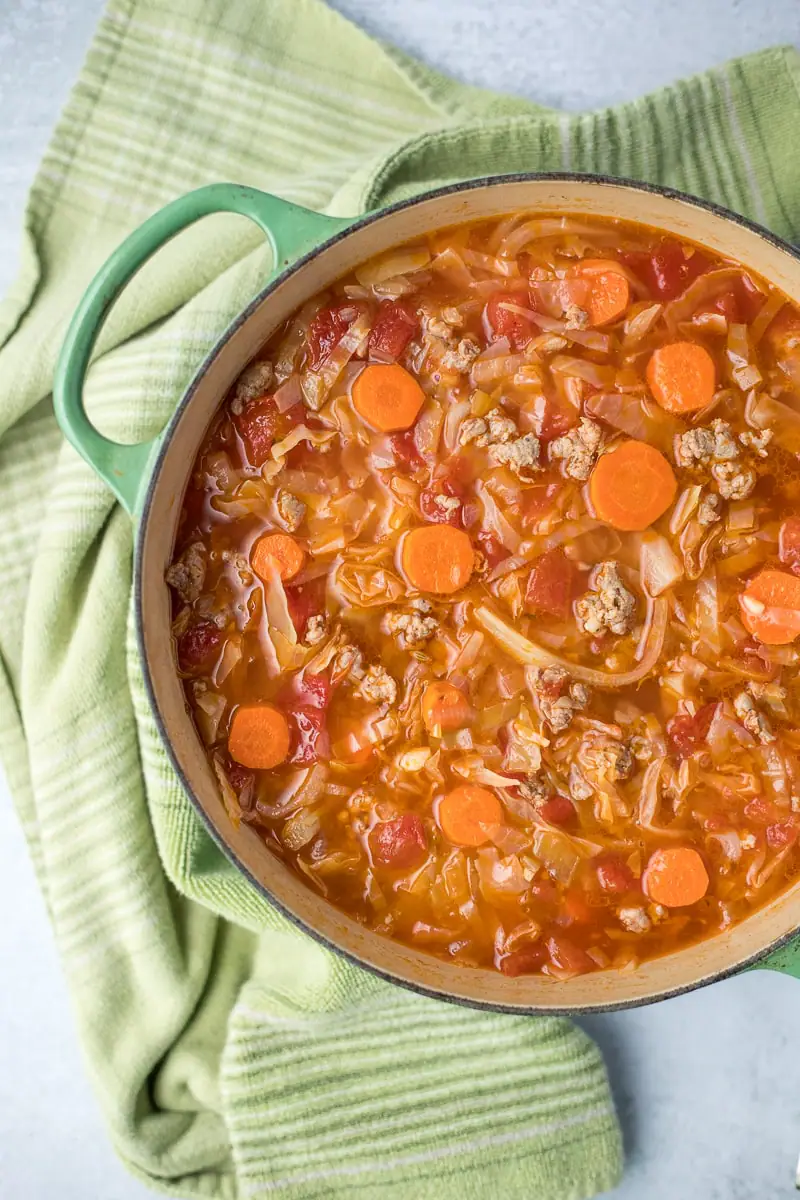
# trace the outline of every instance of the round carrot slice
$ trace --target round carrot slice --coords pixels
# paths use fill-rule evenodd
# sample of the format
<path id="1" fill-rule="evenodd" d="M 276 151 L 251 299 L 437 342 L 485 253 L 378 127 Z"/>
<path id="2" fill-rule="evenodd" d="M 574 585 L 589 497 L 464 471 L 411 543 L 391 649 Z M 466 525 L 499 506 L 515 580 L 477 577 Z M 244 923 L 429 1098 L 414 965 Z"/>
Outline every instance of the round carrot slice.
<path id="1" fill-rule="evenodd" d="M 645 893 L 652 901 L 670 908 L 692 905 L 704 897 L 709 885 L 708 873 L 699 852 L 690 847 L 678 846 L 658 849 L 651 855 L 642 877 Z"/>
<path id="2" fill-rule="evenodd" d="M 251 566 L 256 575 L 265 581 L 269 578 L 270 570 L 277 567 L 282 580 L 287 581 L 295 577 L 301 570 L 305 560 L 305 554 L 302 548 L 294 538 L 287 534 L 273 533 L 261 537 L 254 546 L 251 557 Z"/>
<path id="3" fill-rule="evenodd" d="M 589 496 L 597 518 L 622 531 L 640 531 L 645 529 L 660 517 L 673 503 L 677 487 L 676 478 L 669 463 L 659 451 L 647 443 L 635 440 L 624 441 L 616 450 L 601 456 L 592 472 L 589 482 Z"/>
<path id="4" fill-rule="evenodd" d="M 477 847 L 485 843 L 489 838 L 492 828 L 503 823 L 502 807 L 494 793 L 485 788 L 474 785 L 464 785 L 456 788 L 441 798 L 438 808 L 438 822 L 445 836 L 454 844 Z"/>
<path id="5" fill-rule="evenodd" d="M 791 643 L 800 633 L 800 578 L 787 572 L 775 569 L 765 569 L 749 582 L 739 599 L 743 623 L 749 632 L 763 643 L 769 645 L 781 645 Z"/>
<path id="6" fill-rule="evenodd" d="M 290 734 L 286 718 L 280 709 L 269 703 L 244 705 L 237 708 L 232 719 L 228 739 L 228 750 L 234 761 L 248 768 L 265 770 L 274 768 L 284 762 L 289 752 Z"/>
<path id="7" fill-rule="evenodd" d="M 370 427 L 380 432 L 395 432 L 409 429 L 414 423 L 425 400 L 425 396 L 417 380 L 401 366 L 394 364 L 369 364 L 357 377 L 352 388 L 352 401 L 357 412 Z"/>
<path id="8" fill-rule="evenodd" d="M 401 555 L 401 566 L 410 584 L 421 591 L 443 594 L 452 594 L 468 584 L 474 568 L 474 551 L 468 535 L 463 531 L 446 524 L 421 527 L 408 532 L 402 542 Z"/>
<path id="9" fill-rule="evenodd" d="M 589 317 L 589 323 L 593 326 L 605 325 L 619 318 L 628 307 L 630 296 L 628 280 L 613 261 L 601 259 L 585 259 L 578 266 L 578 275 L 588 278 L 591 289 L 585 304 Z"/>
<path id="10" fill-rule="evenodd" d="M 716 388 L 716 369 L 712 357 L 704 347 L 695 343 L 683 341 L 667 344 L 655 350 L 649 360 L 646 371 L 647 381 L 654 397 L 661 407 L 672 413 L 686 413 L 704 408 L 711 402 Z"/>
<path id="11" fill-rule="evenodd" d="M 423 719 L 426 729 L 430 732 L 437 729 L 443 732 L 456 730 L 468 724 L 472 714 L 471 706 L 461 690 L 454 685 L 445 681 L 429 683 L 422 696 L 421 705 Z"/>

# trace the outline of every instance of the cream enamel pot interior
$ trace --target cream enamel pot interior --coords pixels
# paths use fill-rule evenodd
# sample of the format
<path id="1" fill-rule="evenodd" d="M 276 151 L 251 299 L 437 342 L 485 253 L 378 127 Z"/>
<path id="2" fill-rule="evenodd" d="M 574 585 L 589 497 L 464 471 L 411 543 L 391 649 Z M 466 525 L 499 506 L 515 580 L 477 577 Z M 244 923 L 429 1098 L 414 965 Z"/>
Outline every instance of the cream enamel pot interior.
<path id="1" fill-rule="evenodd" d="M 189 471 L 210 422 L 233 381 L 278 326 L 310 298 L 365 259 L 429 230 L 518 210 L 624 218 L 641 222 L 701 243 L 752 268 L 800 304 L 800 257 L 791 247 L 735 215 L 677 193 L 633 183 L 586 176 L 534 175 L 489 178 L 447 188 L 354 220 L 327 218 L 252 189 L 227 184 L 213 185 L 179 199 L 155 215 L 124 242 L 95 278 L 71 324 L 58 367 L 54 392 L 56 413 L 66 436 L 111 487 L 138 524 L 135 575 L 138 638 L 152 707 L 170 758 L 207 829 L 235 865 L 294 921 L 332 948 L 393 981 L 449 1000 L 516 1011 L 576 1012 L 640 1004 L 696 987 L 751 965 L 767 966 L 800 976 L 800 942 L 791 941 L 800 926 L 800 884 L 729 932 L 626 973 L 600 972 L 560 982 L 537 976 L 515 978 L 447 963 L 373 933 L 327 903 L 274 856 L 246 824 L 235 830 L 226 816 L 214 778 L 189 713 L 174 665 L 168 590 L 164 582 Z M 101 436 L 88 422 L 81 402 L 84 377 L 100 327 L 118 293 L 142 265 L 169 238 L 204 215 L 221 211 L 241 213 L 258 222 L 271 242 L 279 271 L 223 336 L 200 369 L 164 433 L 152 443 L 120 446 Z"/>

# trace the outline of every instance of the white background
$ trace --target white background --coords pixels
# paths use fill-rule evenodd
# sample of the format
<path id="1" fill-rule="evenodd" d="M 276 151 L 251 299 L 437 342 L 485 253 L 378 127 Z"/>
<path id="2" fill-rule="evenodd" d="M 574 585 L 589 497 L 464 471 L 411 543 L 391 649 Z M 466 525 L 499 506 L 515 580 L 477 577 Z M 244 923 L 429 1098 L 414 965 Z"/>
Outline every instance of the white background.
<path id="1" fill-rule="evenodd" d="M 597 1017 L 585 1023 L 605 1052 L 626 1137 L 629 1169 L 613 1200 L 776 1200 L 791 1197 L 800 1131 L 800 982 L 760 971 L 648 1009 Z M 522 94 L 536 101 L 574 110 L 629 98 L 734 55 L 777 42 L 800 42 L 800 4 L 792 0 L 487 0 L 334 0 L 334 6 L 367 28 L 469 82 Z M 84 1071 L 53 943 L 9 798 L 0 781 L 0 1197 L 4 1200 L 141 1200 L 152 1193 L 127 1176 L 110 1149 Z M 100 0 L 0 0 L 0 289 L 12 279 L 24 197 L 54 121 L 80 65 L 101 8 Z"/>

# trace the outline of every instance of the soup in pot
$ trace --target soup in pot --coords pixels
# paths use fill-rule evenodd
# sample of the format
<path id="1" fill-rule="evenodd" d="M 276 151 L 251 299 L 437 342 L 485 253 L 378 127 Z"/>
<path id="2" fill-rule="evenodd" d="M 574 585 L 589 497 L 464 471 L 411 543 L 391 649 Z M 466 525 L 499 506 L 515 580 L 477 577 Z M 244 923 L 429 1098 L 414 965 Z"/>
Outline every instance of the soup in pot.
<path id="1" fill-rule="evenodd" d="M 312 888 L 378 933 L 464 965 L 560 977 L 635 964 L 724 931 L 789 886 L 800 864 L 800 703 L 796 640 L 800 630 L 800 310 L 743 266 L 647 228 L 609 220 L 518 214 L 442 231 L 366 263 L 308 304 L 276 332 L 231 390 L 210 428 L 194 465 L 167 580 L 174 594 L 174 652 L 188 702 L 233 823 L 247 822 Z"/>

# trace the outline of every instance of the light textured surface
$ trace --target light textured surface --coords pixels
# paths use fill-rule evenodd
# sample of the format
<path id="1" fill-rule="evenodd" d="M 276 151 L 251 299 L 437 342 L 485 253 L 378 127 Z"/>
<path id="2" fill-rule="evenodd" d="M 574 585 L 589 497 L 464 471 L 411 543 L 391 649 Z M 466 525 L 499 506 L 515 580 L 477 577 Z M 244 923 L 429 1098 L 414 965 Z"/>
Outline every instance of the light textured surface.
<path id="1" fill-rule="evenodd" d="M 792 1017 L 797 983 L 776 976 L 752 975 L 649 1010 L 596 1018 L 586 1024 L 605 1049 L 628 1137 L 629 1172 L 616 1200 L 668 1197 L 767 1200 L 792 1194 L 793 1161 L 800 1141 L 800 1090 L 796 1074 L 800 1036 Z M 404 0 L 337 0 L 337 7 L 369 28 L 465 79 L 572 108 L 613 102 L 734 54 L 779 40 L 798 40 L 800 19 L 793 3 L 687 3 L 661 7 L 604 3 L 585 6 L 577 0 L 557 6 L 510 0 L 498 28 L 497 6 L 487 0 Z M 4 795 L 0 812 L 0 894 L 6 900 L 0 936 L 0 1175 L 3 1197 L 134 1197 L 146 1194 L 114 1161 L 83 1077 L 65 994 L 44 914 L 8 800 Z M 79 6 L 0 1 L 0 257 L 0 284 L 11 278 L 22 200 L 52 123 L 88 42 L 99 5 L 82 0 Z"/>

